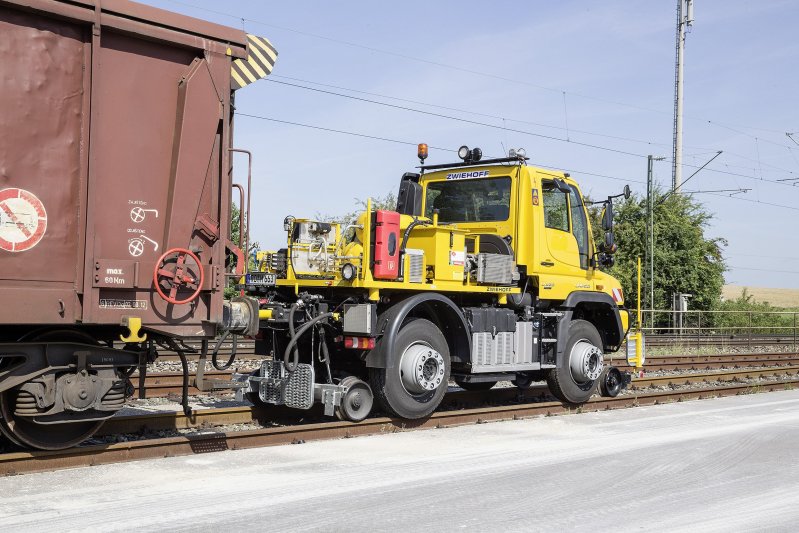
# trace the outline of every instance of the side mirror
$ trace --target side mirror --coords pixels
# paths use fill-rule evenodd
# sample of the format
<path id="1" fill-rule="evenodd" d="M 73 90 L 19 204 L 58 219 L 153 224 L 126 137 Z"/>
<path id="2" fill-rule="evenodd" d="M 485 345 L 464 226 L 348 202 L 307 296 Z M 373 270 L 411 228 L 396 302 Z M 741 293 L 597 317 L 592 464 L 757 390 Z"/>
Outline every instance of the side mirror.
<path id="1" fill-rule="evenodd" d="M 571 192 L 571 190 L 569 187 L 563 180 L 557 178 L 553 180 L 555 186 L 558 190 L 567 194 Z"/>
<path id="2" fill-rule="evenodd" d="M 602 229 L 609 233 L 612 230 L 613 224 L 613 208 L 611 202 L 607 202 L 604 209 L 602 219 Z"/>

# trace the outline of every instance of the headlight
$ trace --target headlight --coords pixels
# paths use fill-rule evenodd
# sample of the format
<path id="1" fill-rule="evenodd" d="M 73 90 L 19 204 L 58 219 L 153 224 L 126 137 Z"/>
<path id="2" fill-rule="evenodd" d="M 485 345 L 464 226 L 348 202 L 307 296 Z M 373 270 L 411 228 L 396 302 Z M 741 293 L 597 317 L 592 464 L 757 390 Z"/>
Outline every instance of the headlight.
<path id="1" fill-rule="evenodd" d="M 349 263 L 345 263 L 341 268 L 341 275 L 343 279 L 347 281 L 351 281 L 355 278 L 357 270 L 353 264 Z"/>

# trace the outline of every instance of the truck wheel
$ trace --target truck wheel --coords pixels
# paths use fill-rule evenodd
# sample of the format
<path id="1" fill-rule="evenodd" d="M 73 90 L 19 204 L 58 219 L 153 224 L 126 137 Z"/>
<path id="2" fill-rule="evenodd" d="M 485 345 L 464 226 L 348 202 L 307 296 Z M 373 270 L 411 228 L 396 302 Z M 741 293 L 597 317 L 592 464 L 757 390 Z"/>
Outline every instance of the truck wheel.
<path id="1" fill-rule="evenodd" d="M 568 337 L 562 356 L 557 362 L 556 368 L 551 370 L 547 379 L 550 390 L 555 397 L 567 404 L 581 404 L 586 402 L 592 395 L 603 368 L 602 343 L 601 338 L 593 324 L 584 320 L 574 320 L 570 325 Z"/>
<path id="2" fill-rule="evenodd" d="M 489 390 L 496 385 L 497 381 L 471 382 L 462 381 L 456 379 L 455 382 L 459 387 L 467 391 L 482 391 Z"/>
<path id="3" fill-rule="evenodd" d="M 430 415 L 440 403 L 447 389 L 451 366 L 448 346 L 442 332 L 431 322 L 424 319 L 414 319 L 403 326 L 396 339 L 393 368 L 370 368 L 370 380 L 373 393 L 384 410 L 393 416 L 409 419 L 418 419 Z"/>

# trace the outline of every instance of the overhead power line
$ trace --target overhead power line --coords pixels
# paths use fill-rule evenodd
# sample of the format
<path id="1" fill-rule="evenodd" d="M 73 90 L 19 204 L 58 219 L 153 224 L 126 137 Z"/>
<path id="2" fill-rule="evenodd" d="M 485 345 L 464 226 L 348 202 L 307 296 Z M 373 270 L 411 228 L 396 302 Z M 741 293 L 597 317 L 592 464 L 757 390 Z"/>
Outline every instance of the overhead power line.
<path id="1" fill-rule="evenodd" d="M 267 80 L 274 81 L 281 79 L 308 84 L 360 94 L 440 109 L 498 120 L 542 127 L 551 129 L 607 138 L 649 145 L 668 147 L 672 144 L 649 140 L 632 138 L 577 129 L 508 117 L 471 110 L 447 106 L 389 95 L 361 90 L 292 77 L 272 74 Z"/>
<path id="2" fill-rule="evenodd" d="M 644 158 L 644 155 L 619 149 L 612 148 L 594 144 L 518 129 L 473 120 L 419 109 L 365 98 L 327 90 L 286 82 L 275 80 L 271 82 L 325 94 L 341 97 L 353 100 L 431 116 L 494 129 L 527 135 L 554 141 L 567 143 L 594 149 L 635 157 Z"/>
<path id="3" fill-rule="evenodd" d="M 671 143 L 607 134 L 591 131 L 571 128 L 538 122 L 524 120 L 493 114 L 443 105 L 374 92 L 360 90 L 347 87 L 294 77 L 272 74 L 267 80 L 271 81 L 278 80 L 286 80 L 359 94 L 419 105 L 476 116 L 495 119 L 501 121 L 530 125 L 567 132 L 571 132 L 629 142 L 644 144 L 651 146 L 673 147 Z M 724 154 L 759 163 L 764 166 L 792 175 L 799 175 L 799 173 L 740 154 L 725 149 Z M 726 167 L 749 169 L 756 170 L 752 167 L 725 163 Z M 699 147 L 683 145 L 687 148 L 696 149 L 706 149 L 703 147 Z M 706 154 L 702 153 L 690 154 L 684 157 L 690 157 Z M 719 150 L 711 150 L 706 153 L 714 153 Z"/>
<path id="4" fill-rule="evenodd" d="M 246 17 L 237 16 L 227 12 L 216 10 L 177 0 L 163 0 L 169 3 L 207 12 L 239 21 L 243 24 L 247 22 L 296 34 L 367 51 L 400 58 L 437 67 L 501 81 L 533 87 L 547 92 L 564 94 L 585 99 L 663 115 L 671 115 L 671 110 L 663 110 L 614 100 L 587 94 L 569 91 L 562 88 L 546 86 L 526 81 L 466 68 L 411 55 L 366 45 L 293 28 Z M 687 118 L 704 121 L 715 126 L 722 127 L 733 130 L 731 126 L 703 118 L 683 115 Z M 762 131 L 766 131 L 782 135 L 784 131 L 771 130 L 763 128 L 747 126 L 736 126 L 736 127 Z M 772 142 L 772 143 L 792 150 L 790 146 Z M 745 135 L 754 136 L 750 134 L 739 132 Z"/>
<path id="5" fill-rule="evenodd" d="M 284 120 L 271 117 L 242 113 L 235 113 L 239 116 L 279 123 L 334 133 L 412 146 L 416 146 L 417 142 L 406 141 L 355 132 Z M 638 183 L 644 183 L 640 180 L 629 178 L 623 178 L 566 168 L 557 165 L 541 164 L 539 162 L 538 166 L 564 171 L 622 181 Z M 732 196 L 731 197 L 724 194 L 708 193 L 709 194 L 715 196 L 765 205 L 781 208 L 799 211 L 799 207 L 790 206 Z M 434 146 L 430 145 L 429 148 L 437 150 L 454 152 L 456 148 L 450 148 Z"/>
<path id="6" fill-rule="evenodd" d="M 641 154 L 595 144 L 518 129 L 512 128 L 497 124 L 492 124 L 406 106 L 394 104 L 333 91 L 279 80 L 272 80 L 266 79 L 277 84 L 357 101 L 431 116 L 489 128 L 517 133 L 590 148 L 635 157 L 647 157 Z M 707 172 L 712 172 L 746 178 L 763 182 L 767 182 L 785 186 L 794 186 L 781 180 L 775 180 L 707 167 Z M 709 163 L 701 166 L 682 163 L 683 167 L 702 169 Z M 721 152 L 716 150 L 717 155 Z"/>

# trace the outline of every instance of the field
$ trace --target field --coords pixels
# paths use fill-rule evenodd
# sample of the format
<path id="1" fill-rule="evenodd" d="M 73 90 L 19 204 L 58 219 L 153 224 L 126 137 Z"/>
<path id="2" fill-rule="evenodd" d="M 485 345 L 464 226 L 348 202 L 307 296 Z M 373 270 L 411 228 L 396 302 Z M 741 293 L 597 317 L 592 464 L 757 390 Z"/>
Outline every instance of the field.
<path id="1" fill-rule="evenodd" d="M 758 302 L 767 302 L 776 307 L 789 308 L 795 308 L 799 307 L 799 289 L 766 288 L 758 287 L 746 287 L 739 285 L 724 285 L 722 293 L 724 300 L 734 300 L 740 297 L 743 289 L 746 288 L 748 294 L 752 295 L 754 300 Z"/>

